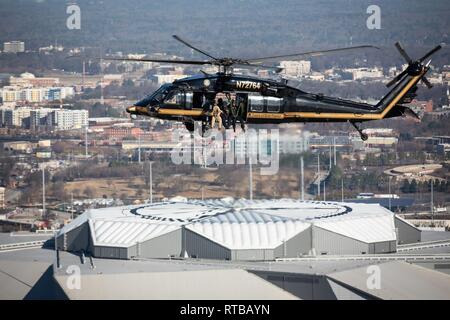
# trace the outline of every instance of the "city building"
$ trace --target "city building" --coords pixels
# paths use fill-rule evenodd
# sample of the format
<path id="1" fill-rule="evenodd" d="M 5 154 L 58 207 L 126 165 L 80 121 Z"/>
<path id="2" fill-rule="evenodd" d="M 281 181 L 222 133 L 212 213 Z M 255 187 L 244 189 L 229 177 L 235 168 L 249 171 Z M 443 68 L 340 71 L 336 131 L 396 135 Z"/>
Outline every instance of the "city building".
<path id="1" fill-rule="evenodd" d="M 48 101 L 56 101 L 64 99 L 66 99 L 73 96 L 75 92 L 73 87 L 54 87 L 52 88 L 47 88 L 44 92 L 44 99 Z"/>
<path id="2" fill-rule="evenodd" d="M 4 209 L 5 207 L 5 193 L 6 189 L 5 188 L 0 186 L 0 209 Z"/>
<path id="3" fill-rule="evenodd" d="M 3 102 L 18 102 L 39 103 L 45 101 L 57 101 L 68 98 L 74 95 L 74 89 L 71 87 L 57 87 L 35 88 L 22 88 L 15 86 L 4 86 L 1 91 L 1 95 Z"/>
<path id="4" fill-rule="evenodd" d="M 352 80 L 374 79 L 379 79 L 383 78 L 383 70 L 380 68 L 375 67 L 373 68 L 348 68 L 343 71 L 348 72 L 352 74 Z"/>
<path id="5" fill-rule="evenodd" d="M 11 41 L 9 42 L 4 42 L 3 45 L 3 52 L 6 53 L 20 53 L 25 51 L 25 43 L 21 41 Z"/>
<path id="6" fill-rule="evenodd" d="M 307 78 L 307 79 L 315 81 L 324 81 L 325 79 L 325 75 L 319 72 L 313 72 L 305 77 Z"/>
<path id="7" fill-rule="evenodd" d="M 283 68 L 283 69 L 282 73 L 289 76 L 296 77 L 297 77 L 308 74 L 311 72 L 311 61 L 301 60 L 299 61 L 280 61 L 280 63 L 279 67 Z"/>
<path id="8" fill-rule="evenodd" d="M 13 141 L 11 142 L 4 142 L 2 146 L 4 150 L 20 152 L 31 153 L 34 148 L 35 148 L 36 144 L 33 143 L 28 141 Z"/>
<path id="9" fill-rule="evenodd" d="M 391 147 L 398 143 L 398 138 L 396 137 L 383 137 L 369 136 L 367 140 L 365 142 L 364 140 L 364 145 L 370 147 Z"/>
<path id="10" fill-rule="evenodd" d="M 364 129 L 364 133 L 368 135 L 368 136 L 379 137 L 385 137 L 398 136 L 398 134 L 394 129 L 390 128 L 366 128 L 368 129 Z"/>
<path id="11" fill-rule="evenodd" d="M 53 109 L 47 108 L 36 108 L 18 107 L 16 108 L 0 108 L 0 119 L 2 120 L 1 125 L 5 127 L 18 127 L 28 129 L 35 129 L 43 126 L 55 128 L 57 130 L 65 130 L 80 129 L 86 127 L 88 124 L 88 110 L 82 110 Z"/>
<path id="12" fill-rule="evenodd" d="M 88 125 L 88 120 L 89 116 L 87 110 L 74 110 L 58 109 L 49 113 L 49 118 L 48 122 L 57 130 L 63 131 L 64 130 L 70 130 L 86 128 Z"/>
<path id="13" fill-rule="evenodd" d="M 450 153 L 450 144 L 446 143 L 447 144 L 438 144 L 437 147 L 437 153 L 440 155 L 444 156 L 448 156 Z"/>
<path id="14" fill-rule="evenodd" d="M 3 125 L 6 127 L 23 127 L 25 128 L 29 126 L 30 115 L 32 109 L 30 108 L 21 107 L 19 108 L 12 109 L 8 108 L 1 108 L 3 116 L 2 115 L 3 121 Z"/>
<path id="15" fill-rule="evenodd" d="M 301 201 L 287 199 L 251 201 L 228 199 L 201 201 L 195 200 L 189 201 L 183 198 L 176 198 L 165 202 L 143 205 L 89 210 L 61 229 L 57 235 L 57 246 L 60 250 L 71 251 L 84 251 L 98 258 L 131 259 L 135 257 L 140 258 L 197 258 L 221 260 L 253 260 L 266 261 L 281 258 L 293 258 L 309 255 L 374 254 L 396 252 L 397 243 L 410 243 L 420 241 L 420 231 L 388 210 L 378 205 L 329 202 Z"/>
<path id="16" fill-rule="evenodd" d="M 137 138 L 141 135 L 143 134 L 143 130 L 139 128 L 133 127 L 132 127 L 127 124 L 128 125 L 114 126 L 104 128 L 103 132 L 105 137 L 109 139 L 114 139 L 121 140 L 128 137 L 133 137 Z"/>
<path id="17" fill-rule="evenodd" d="M 36 109 L 32 109 L 30 113 L 30 129 L 35 129 L 44 126 L 49 126 L 51 125 L 48 120 L 48 116 L 52 111 L 53 113 L 54 109 L 46 108 L 40 108 Z"/>
<path id="18" fill-rule="evenodd" d="M 51 77 L 35 77 L 35 75 L 31 73 L 27 72 L 24 73 L 23 73 L 18 77 L 10 77 L 9 82 L 10 86 L 29 87 L 51 87 L 56 86 L 60 83 L 59 78 Z"/>

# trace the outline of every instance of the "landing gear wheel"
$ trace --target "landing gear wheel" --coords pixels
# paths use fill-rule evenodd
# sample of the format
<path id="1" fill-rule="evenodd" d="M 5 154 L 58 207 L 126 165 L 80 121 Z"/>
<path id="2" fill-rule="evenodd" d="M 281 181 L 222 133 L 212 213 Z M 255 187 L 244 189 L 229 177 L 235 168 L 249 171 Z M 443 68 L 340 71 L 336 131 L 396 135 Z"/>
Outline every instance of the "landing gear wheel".
<path id="1" fill-rule="evenodd" d="M 364 141 L 368 140 L 368 135 L 362 132 L 360 134 L 361 139 Z"/>
<path id="2" fill-rule="evenodd" d="M 195 124 L 194 122 L 186 121 L 188 122 L 184 122 L 185 126 L 188 131 L 192 133 L 195 129 Z"/>

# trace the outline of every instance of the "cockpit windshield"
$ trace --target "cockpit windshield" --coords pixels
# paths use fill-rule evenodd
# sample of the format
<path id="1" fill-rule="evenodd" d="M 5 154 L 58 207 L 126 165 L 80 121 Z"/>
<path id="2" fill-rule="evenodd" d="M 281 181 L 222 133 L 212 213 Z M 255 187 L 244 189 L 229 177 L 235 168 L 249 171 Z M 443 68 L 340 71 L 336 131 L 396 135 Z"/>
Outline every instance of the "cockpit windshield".
<path id="1" fill-rule="evenodd" d="M 147 96 L 146 97 L 135 104 L 136 106 L 140 106 L 145 107 L 149 105 L 159 104 L 164 101 L 164 100 L 173 87 L 171 84 L 165 84 L 153 93 Z"/>

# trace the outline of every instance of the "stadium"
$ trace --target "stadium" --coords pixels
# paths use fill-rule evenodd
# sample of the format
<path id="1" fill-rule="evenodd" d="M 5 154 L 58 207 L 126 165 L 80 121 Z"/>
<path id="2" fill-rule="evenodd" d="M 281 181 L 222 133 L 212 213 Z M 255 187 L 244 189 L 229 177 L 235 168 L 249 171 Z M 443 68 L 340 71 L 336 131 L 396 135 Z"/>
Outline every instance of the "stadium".
<path id="1" fill-rule="evenodd" d="M 272 200 L 237 200 L 230 198 L 203 201 L 175 198 L 165 202 L 150 204 L 89 210 L 61 229 L 56 238 L 58 250 L 73 252 L 83 252 L 97 258 L 127 259 L 158 258 L 189 258 L 222 260 L 269 261 L 278 259 L 322 255 L 352 255 L 389 253 L 396 252 L 398 244 L 403 244 L 419 242 L 422 237 L 419 230 L 390 211 L 376 204 L 302 201 L 288 199 Z"/>

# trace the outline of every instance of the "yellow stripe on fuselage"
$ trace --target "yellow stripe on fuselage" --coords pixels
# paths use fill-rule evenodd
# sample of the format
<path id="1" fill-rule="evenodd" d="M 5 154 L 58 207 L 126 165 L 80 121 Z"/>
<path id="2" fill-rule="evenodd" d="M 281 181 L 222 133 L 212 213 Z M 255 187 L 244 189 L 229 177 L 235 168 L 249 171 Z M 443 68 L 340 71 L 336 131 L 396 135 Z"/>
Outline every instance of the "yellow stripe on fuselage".
<path id="1" fill-rule="evenodd" d="M 203 114 L 203 110 L 201 109 L 193 109 L 189 110 L 185 109 L 174 109 L 160 108 L 158 111 L 158 115 L 164 115 L 183 116 L 200 116 Z"/>

